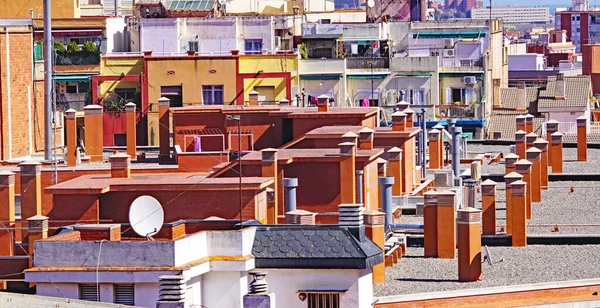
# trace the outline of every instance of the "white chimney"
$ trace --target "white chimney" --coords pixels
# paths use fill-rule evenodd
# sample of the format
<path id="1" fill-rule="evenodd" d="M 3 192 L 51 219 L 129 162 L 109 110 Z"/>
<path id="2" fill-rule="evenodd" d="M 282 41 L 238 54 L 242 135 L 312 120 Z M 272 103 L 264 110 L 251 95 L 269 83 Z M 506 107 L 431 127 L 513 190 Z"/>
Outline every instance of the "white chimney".
<path id="1" fill-rule="evenodd" d="M 565 86 L 564 75 L 563 73 L 559 73 L 556 78 L 555 85 L 555 100 L 564 100 L 566 99 L 565 94 Z"/>

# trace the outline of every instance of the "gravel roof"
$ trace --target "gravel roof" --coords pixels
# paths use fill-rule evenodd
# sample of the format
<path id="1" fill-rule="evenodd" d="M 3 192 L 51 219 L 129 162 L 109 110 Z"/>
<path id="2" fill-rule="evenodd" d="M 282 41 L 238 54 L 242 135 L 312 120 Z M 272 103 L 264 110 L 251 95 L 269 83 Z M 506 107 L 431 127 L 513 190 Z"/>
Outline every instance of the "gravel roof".
<path id="1" fill-rule="evenodd" d="M 373 286 L 375 296 L 383 296 L 454 290 L 548 282 L 595 278 L 600 277 L 600 267 L 591 265 L 595 264 L 600 253 L 600 245 L 563 246 L 543 245 L 530 245 L 526 247 L 488 247 L 495 262 L 502 260 L 504 261 L 492 265 L 482 264 L 482 281 L 476 282 L 463 283 L 458 281 L 458 259 L 423 258 L 423 248 L 408 247 L 406 255 L 393 267 L 386 267 L 386 284 Z"/>

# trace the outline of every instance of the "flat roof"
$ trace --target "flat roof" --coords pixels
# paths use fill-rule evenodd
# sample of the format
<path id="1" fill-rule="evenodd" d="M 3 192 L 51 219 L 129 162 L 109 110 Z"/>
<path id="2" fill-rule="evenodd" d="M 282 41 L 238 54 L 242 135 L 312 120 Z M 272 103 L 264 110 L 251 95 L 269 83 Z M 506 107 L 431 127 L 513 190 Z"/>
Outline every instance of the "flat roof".
<path id="1" fill-rule="evenodd" d="M 323 160 L 332 159 L 332 161 L 338 161 L 340 154 L 340 148 L 327 148 L 305 149 L 293 149 L 281 149 L 277 150 L 277 157 L 279 162 L 285 162 L 290 160 L 307 159 L 313 160 L 318 162 Z M 383 149 L 363 150 L 358 149 L 355 157 L 360 160 L 370 160 L 383 153 Z M 261 152 L 257 151 L 243 156 L 242 161 L 261 161 L 262 157 Z"/>
<path id="2" fill-rule="evenodd" d="M 258 113 L 262 112 L 266 113 L 281 114 L 291 118 L 312 117 L 319 116 L 326 117 L 344 115 L 362 115 L 364 116 L 374 114 L 379 110 L 377 108 L 365 107 L 330 107 L 328 112 L 318 112 L 317 107 L 281 107 L 277 105 L 242 106 L 240 105 L 212 105 L 210 106 L 191 106 L 172 108 L 170 109 L 173 114 L 188 113 L 192 113 L 197 112 L 202 113 L 221 112 L 225 114 L 254 113 Z"/>

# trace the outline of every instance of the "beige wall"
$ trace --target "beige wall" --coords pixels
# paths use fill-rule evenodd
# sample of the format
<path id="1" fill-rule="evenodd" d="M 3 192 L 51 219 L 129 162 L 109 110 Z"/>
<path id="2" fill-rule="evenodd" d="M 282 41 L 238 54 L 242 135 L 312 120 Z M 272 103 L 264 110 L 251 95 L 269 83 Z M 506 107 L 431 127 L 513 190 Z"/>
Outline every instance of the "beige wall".
<path id="1" fill-rule="evenodd" d="M 34 17 L 38 17 L 43 18 L 43 0 L 0 0 L 0 18 L 30 18 L 30 12 L 33 8 Z M 52 18 L 80 18 L 79 0 L 52 0 L 51 13 L 52 11 Z"/>

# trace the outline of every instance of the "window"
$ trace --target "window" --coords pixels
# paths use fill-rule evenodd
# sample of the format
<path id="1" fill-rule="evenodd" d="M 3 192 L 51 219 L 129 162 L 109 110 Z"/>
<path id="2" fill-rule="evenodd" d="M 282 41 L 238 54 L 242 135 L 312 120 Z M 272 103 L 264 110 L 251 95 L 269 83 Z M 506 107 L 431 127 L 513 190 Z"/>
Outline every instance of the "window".
<path id="1" fill-rule="evenodd" d="M 89 301 L 99 301 L 99 290 L 96 284 L 79 284 L 79 299 Z"/>
<path id="2" fill-rule="evenodd" d="M 576 32 L 579 33 L 580 32 L 580 28 L 576 28 Z"/>
<path id="3" fill-rule="evenodd" d="M 208 86 L 202 86 L 203 100 L 203 104 L 206 105 L 219 105 L 224 103 L 223 99 L 223 85 L 210 85 Z"/>
<path id="4" fill-rule="evenodd" d="M 423 105 L 425 104 L 424 93 L 424 89 L 411 89 L 411 93 L 412 103 L 414 105 Z"/>
<path id="5" fill-rule="evenodd" d="M 189 41 L 188 44 L 188 50 L 193 51 L 194 51 L 198 52 L 199 48 L 199 42 L 197 41 Z"/>
<path id="6" fill-rule="evenodd" d="M 182 107 L 183 105 L 182 94 L 182 86 L 161 86 L 161 97 L 165 97 L 170 99 L 170 107 Z"/>
<path id="7" fill-rule="evenodd" d="M 114 90 L 115 98 L 116 102 L 122 99 L 125 101 L 135 101 L 136 95 L 136 89 L 134 88 L 119 88 Z"/>
<path id="8" fill-rule="evenodd" d="M 308 308 L 340 308 L 339 300 L 340 296 L 339 293 L 308 293 L 307 301 L 308 305 Z"/>
<path id="9" fill-rule="evenodd" d="M 135 303 L 135 289 L 133 284 L 115 284 L 114 287 L 114 303 L 126 305 L 132 305 L 132 307 Z"/>
<path id="10" fill-rule="evenodd" d="M 262 39 L 246 39 L 245 42 L 245 50 L 244 50 L 246 54 L 262 54 Z"/>
<path id="11" fill-rule="evenodd" d="M 579 21 L 580 20 L 580 16 L 576 16 L 576 20 Z"/>

